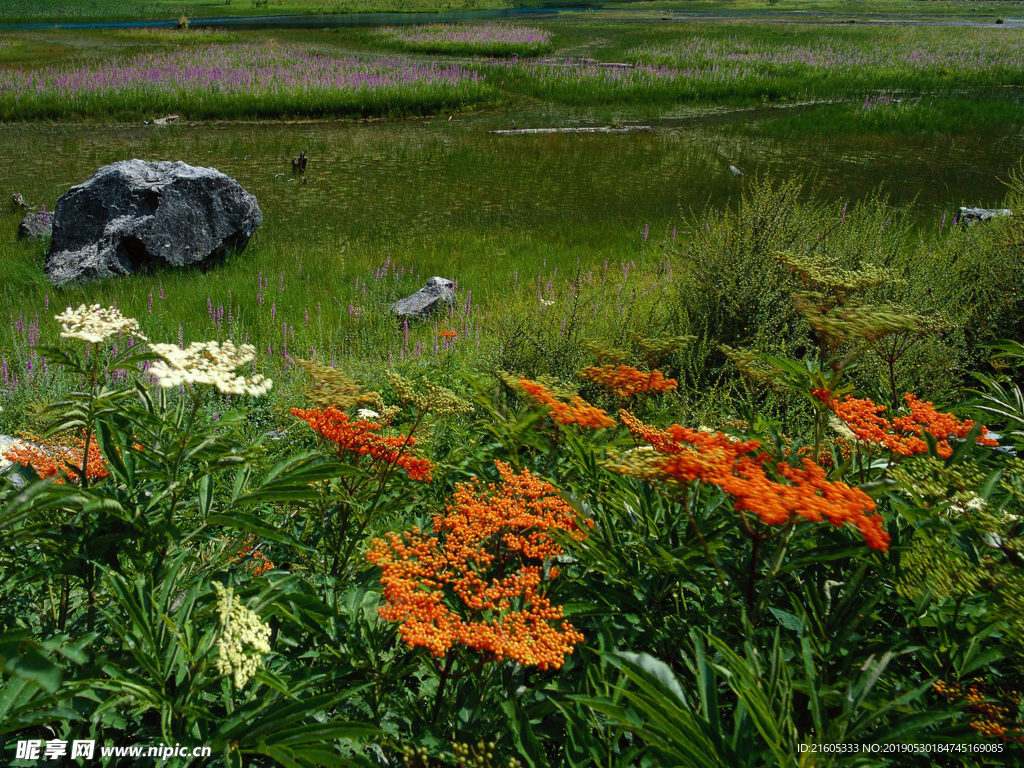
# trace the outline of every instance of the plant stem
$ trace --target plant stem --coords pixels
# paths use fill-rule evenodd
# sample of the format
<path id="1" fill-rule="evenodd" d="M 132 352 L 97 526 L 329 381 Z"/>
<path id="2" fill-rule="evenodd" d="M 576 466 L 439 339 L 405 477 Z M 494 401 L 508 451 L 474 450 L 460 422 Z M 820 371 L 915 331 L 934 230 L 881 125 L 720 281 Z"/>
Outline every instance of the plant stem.
<path id="1" fill-rule="evenodd" d="M 70 595 L 70 581 L 69 576 L 65 575 L 63 581 L 60 600 L 58 622 L 58 629 L 63 632 L 66 626 L 69 599 Z"/>
<path id="2" fill-rule="evenodd" d="M 95 625 L 96 603 L 96 592 L 95 588 L 96 582 L 96 568 L 95 563 L 88 564 L 88 585 L 87 590 L 88 598 L 87 621 L 87 631 L 91 634 L 94 630 Z"/>
<path id="3" fill-rule="evenodd" d="M 760 537 L 754 537 L 748 572 L 747 599 L 749 614 L 749 619 L 752 629 L 756 623 L 756 617 L 754 613 L 756 602 L 756 580 L 757 566 L 761 542 Z"/>
<path id="4" fill-rule="evenodd" d="M 431 720 L 431 724 L 436 724 L 440 713 L 441 704 L 446 684 L 451 672 L 455 658 L 453 653 L 449 652 L 443 669 L 441 670 L 440 679 L 434 704 Z"/>
<path id="5" fill-rule="evenodd" d="M 716 572 L 719 584 L 723 589 L 727 588 L 723 572 L 712 554 L 705 538 L 700 530 L 697 522 L 691 510 L 685 494 L 684 495 L 684 506 L 690 523 L 703 548 L 706 555 Z"/>
<path id="6" fill-rule="evenodd" d="M 93 429 L 93 416 L 95 408 L 95 393 L 97 378 L 97 365 L 99 344 L 95 344 L 94 349 L 93 362 L 90 375 L 89 408 L 89 416 L 86 424 L 81 471 L 81 484 L 84 489 L 88 486 L 88 465 L 90 448 Z"/>

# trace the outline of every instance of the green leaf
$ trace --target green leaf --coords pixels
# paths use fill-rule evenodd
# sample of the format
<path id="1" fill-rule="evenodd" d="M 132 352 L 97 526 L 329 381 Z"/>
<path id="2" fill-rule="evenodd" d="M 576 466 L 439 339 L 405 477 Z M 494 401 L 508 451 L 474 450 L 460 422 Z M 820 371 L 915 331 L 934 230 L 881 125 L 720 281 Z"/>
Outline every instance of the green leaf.
<path id="1" fill-rule="evenodd" d="M 770 606 L 769 610 L 779 621 L 784 628 L 797 632 L 798 634 L 803 632 L 804 627 L 804 622 L 800 618 L 793 614 Z"/>
<path id="2" fill-rule="evenodd" d="M 303 544 L 287 533 L 276 527 L 269 524 L 250 514 L 234 511 L 229 514 L 222 514 L 210 515 L 206 522 L 210 525 L 218 525 L 244 531 L 269 541 L 273 541 L 302 549 L 311 552 L 313 548 Z"/>
<path id="3" fill-rule="evenodd" d="M 50 693 L 57 691 L 63 681 L 63 671 L 35 647 L 28 647 L 18 656 L 0 661 L 7 672 L 34 683 L 44 690 Z"/>
<path id="4" fill-rule="evenodd" d="M 199 481 L 198 496 L 200 511 L 203 517 L 209 517 L 213 504 L 213 483 L 210 474 L 204 474 Z"/>
<path id="5" fill-rule="evenodd" d="M 519 702 L 513 699 L 507 699 L 502 702 L 501 707 L 509 722 L 513 739 L 517 747 L 519 754 L 531 768 L 547 768 L 548 763 L 543 750 L 532 729 L 529 718 Z"/>
<path id="6" fill-rule="evenodd" d="M 101 453 L 106 461 L 109 469 L 116 479 L 122 483 L 129 484 L 131 480 L 122 458 L 121 453 L 118 448 L 118 442 L 114 440 L 115 436 L 110 427 L 105 421 L 100 420 L 96 424 L 95 437 Z"/>
<path id="7" fill-rule="evenodd" d="M 688 706 L 685 694 L 675 674 L 667 664 L 646 653 L 638 654 L 627 652 L 615 652 L 615 656 L 629 661 L 647 673 L 661 684 L 665 689 L 673 694 L 683 708 Z"/>

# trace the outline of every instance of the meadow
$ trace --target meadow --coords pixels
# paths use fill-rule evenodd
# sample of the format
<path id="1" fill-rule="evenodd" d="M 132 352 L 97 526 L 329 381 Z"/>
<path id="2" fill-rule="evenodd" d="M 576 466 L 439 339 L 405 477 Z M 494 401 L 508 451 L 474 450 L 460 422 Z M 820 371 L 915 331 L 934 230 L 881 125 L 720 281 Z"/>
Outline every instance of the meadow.
<path id="1" fill-rule="evenodd" d="M 175 20 L 183 16 L 195 18 L 303 14 L 342 14 L 388 12 L 419 12 L 434 13 L 442 10 L 463 11 L 487 10 L 507 8 L 513 4 L 505 0 L 445 0 L 442 6 L 433 0 L 403 0 L 399 3 L 392 0 L 233 0 L 229 2 L 222 0 L 8 0 L 0 11 L 0 21 L 13 22 L 66 21 L 124 19 L 142 19 Z"/>
<path id="2" fill-rule="evenodd" d="M 682 25 L 668 44 L 647 43 L 623 49 L 620 42 L 621 61 L 633 66 L 608 67 L 605 59 L 563 57 L 501 65 L 503 79 L 531 95 L 573 103 L 629 101 L 646 104 L 667 104 L 682 101 L 744 103 L 752 100 L 777 101 L 846 99 L 872 92 L 948 95 L 989 87 L 1020 86 L 1023 54 L 1017 32 L 1010 30 L 970 29 L 896 28 L 879 40 L 876 30 L 836 30 L 815 26 L 764 30 L 739 23 L 718 25 L 712 29 L 696 24 Z"/>
<path id="3" fill-rule="evenodd" d="M 212 748 L 209 758 L 175 752 L 166 765 L 518 768 L 1015 767 L 1024 751 L 1022 552 L 1024 529 L 1024 173 L 1016 29 L 649 23 L 575 19 L 531 23 L 531 32 L 500 26 L 417 27 L 399 34 L 443 51 L 395 51 L 393 30 L 0 32 L 0 140 L 13 158 L 0 179 L 40 211 L 101 165 L 131 157 L 178 159 L 222 169 L 259 198 L 265 220 L 246 250 L 203 272 L 157 271 L 57 290 L 43 278 L 47 241 L 14 242 L 21 211 L 0 216 L 0 756 L 21 767 L 86 741 L 101 749 L 132 744 Z M 455 280 L 455 300 L 427 320 L 398 321 L 389 306 L 436 274 Z M 507 135 L 494 129 L 645 122 L 650 133 Z M 551 47 L 537 57 L 494 62 L 481 45 L 504 35 Z M 1010 208 L 1015 215 L 972 226 L 957 220 L 959 204 Z M 300 150 L 310 158 L 303 177 L 288 171 Z M 176 125 L 143 124 L 171 112 L 186 118 Z"/>
<path id="4" fill-rule="evenodd" d="M 301 50 L 247 46 L 214 46 L 107 60 L 91 66 L 46 68 L 26 71 L 9 69 L 0 74 L 0 119 L 71 118 L 101 114 L 107 119 L 132 117 L 147 113 L 176 113 L 191 119 L 243 117 L 400 116 L 463 108 L 485 99 L 488 92 L 477 74 L 455 66 L 421 65 L 405 61 L 341 59 L 313 55 Z"/>
<path id="5" fill-rule="evenodd" d="M 21 22 L 132 19 L 176 19 L 182 16 L 199 19 L 206 17 L 223 18 L 271 15 L 307 15 L 373 13 L 435 13 L 495 10 L 535 6 L 553 7 L 564 6 L 571 11 L 581 4 L 554 0 L 446 0 L 442 4 L 431 0 L 252 0 L 89 0 L 8 0 L 0 10 L 0 20 Z M 841 5 L 825 0 L 777 0 L 773 3 L 756 0 L 611 0 L 593 4 L 598 9 L 659 17 L 666 12 L 724 14 L 743 13 L 783 19 L 795 13 L 856 19 L 860 17 L 883 16 L 909 19 L 918 18 L 1011 19 L 1022 15 L 1020 4 L 1012 0 L 991 0 L 968 4 L 952 0 L 848 0 Z"/>
<path id="6" fill-rule="evenodd" d="M 1009 105 L 1017 104 L 1023 64 L 1018 32 L 1012 28 L 895 27 L 879 42 L 876 30 L 812 23 L 763 27 L 740 21 L 708 25 L 685 23 L 659 25 L 560 21 L 525 28 L 513 24 L 449 25 L 440 40 L 438 27 L 284 31 L 273 36 L 278 47 L 261 47 L 262 32 L 212 30 L 180 31 L 166 30 L 21 33 L 0 34 L 0 116 L 8 120 L 58 119 L 141 120 L 163 109 L 190 119 L 244 119 L 426 115 L 496 105 L 515 110 L 524 97 L 588 108 L 625 106 L 646 117 L 676 113 L 682 104 L 695 106 L 846 102 L 852 106 L 879 95 L 904 103 L 925 98 L 941 113 L 947 103 L 973 101 L 982 118 L 985 104 L 992 105 L 990 120 L 1011 124 L 1020 117 Z M 477 56 L 512 57 L 502 61 L 478 61 Z M 827 130 L 839 130 L 845 121 L 833 121 Z"/>

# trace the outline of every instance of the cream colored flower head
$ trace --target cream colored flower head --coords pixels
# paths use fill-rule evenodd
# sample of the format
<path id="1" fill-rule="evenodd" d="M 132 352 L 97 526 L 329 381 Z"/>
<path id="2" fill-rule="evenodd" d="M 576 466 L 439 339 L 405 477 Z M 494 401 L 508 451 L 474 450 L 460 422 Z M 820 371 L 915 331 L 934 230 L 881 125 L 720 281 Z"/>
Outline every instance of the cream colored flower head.
<path id="1" fill-rule="evenodd" d="M 90 343 L 99 343 L 121 332 L 129 332 L 141 339 L 145 339 L 140 330 L 138 323 L 135 319 L 123 316 L 117 308 L 105 308 L 98 305 L 88 306 L 84 304 L 73 310 L 69 308 L 54 318 L 62 325 L 61 338 L 77 339 Z"/>
<path id="2" fill-rule="evenodd" d="M 379 418 L 380 414 L 377 412 L 370 409 L 362 408 L 357 410 L 357 416 L 361 419 L 365 419 L 370 420 Z"/>
<path id="3" fill-rule="evenodd" d="M 207 342 L 194 342 L 184 349 L 172 344 L 150 344 L 150 349 L 164 359 L 152 364 L 150 371 L 156 378 L 160 387 L 171 388 L 187 384 L 201 384 L 214 386 L 218 391 L 227 394 L 245 394 L 257 397 L 269 393 L 273 382 L 259 373 L 247 378 L 237 374 L 237 369 L 255 359 L 255 348 L 251 345 L 236 346 L 229 340 L 222 345 L 215 341 Z"/>
<path id="4" fill-rule="evenodd" d="M 271 628 L 260 620 L 259 615 L 242 605 L 238 597 L 234 595 L 232 589 L 225 589 L 220 583 L 212 583 L 218 597 L 217 608 L 221 625 L 221 633 L 216 645 L 217 649 L 216 667 L 221 674 L 232 677 L 237 688 L 244 688 L 262 664 L 262 656 L 271 650 L 269 643 Z"/>
<path id="5" fill-rule="evenodd" d="M 857 443 L 861 442 L 857 436 L 847 424 L 834 416 L 829 416 L 829 426 L 844 439 L 852 443 Z"/>
<path id="6" fill-rule="evenodd" d="M 5 436 L 0 436 L 0 471 L 4 470 L 11 466 L 13 462 L 6 458 L 6 453 L 19 448 L 23 445 L 22 442 L 14 438 L 10 438 Z"/>

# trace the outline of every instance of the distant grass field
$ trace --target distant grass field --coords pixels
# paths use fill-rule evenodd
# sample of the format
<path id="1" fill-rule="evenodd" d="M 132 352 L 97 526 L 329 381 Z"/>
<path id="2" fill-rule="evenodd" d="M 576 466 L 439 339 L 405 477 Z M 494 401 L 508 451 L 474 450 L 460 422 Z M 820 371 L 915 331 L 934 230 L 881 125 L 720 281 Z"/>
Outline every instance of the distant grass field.
<path id="1" fill-rule="evenodd" d="M 1007 28 L 906 26 L 886 29 L 820 24 L 762 25 L 736 22 L 727 24 L 675 23 L 655 30 L 593 25 L 589 40 L 567 26 L 553 55 L 543 60 L 526 60 L 494 66 L 495 75 L 508 87 L 534 97 L 578 105 L 623 103 L 667 106 L 683 103 L 713 103 L 788 102 L 814 100 L 859 99 L 879 93 L 925 94 L 948 96 L 980 89 L 1024 85 L 1024 53 L 1017 30 Z"/>
<path id="2" fill-rule="evenodd" d="M 494 56 L 498 57 L 533 56 L 550 50 L 550 32 L 522 25 L 493 23 L 489 24 L 435 24 L 377 28 L 370 34 L 374 42 L 404 51 L 463 56 Z"/>
<path id="3" fill-rule="evenodd" d="M 191 18 L 248 16 L 253 15 L 324 14 L 383 12 L 439 12 L 461 10 L 480 10 L 510 7 L 513 3 L 508 0 L 231 0 L 227 3 L 222 0 L 5 0 L 0 5 L 0 21 L 69 20 L 100 19 L 174 19 L 184 15 Z"/>
<path id="4" fill-rule="evenodd" d="M 220 71 L 225 50 L 233 45 L 281 44 L 304 56 L 372 60 L 394 57 L 394 40 L 371 29 L 285 30 L 273 32 L 234 30 L 119 30 L 0 32 L 0 119 L 119 120 L 149 119 L 154 112 L 176 112 L 190 119 L 272 119 L 276 117 L 368 116 L 430 114 L 482 104 L 535 98 L 588 108 L 631 106 L 652 117 L 689 105 L 786 103 L 841 100 L 857 105 L 867 97 L 893 96 L 906 106 L 926 95 L 928 100 L 971 97 L 970 120 L 961 115 L 948 127 L 985 121 L 986 103 L 1002 103 L 989 117 L 998 123 L 1014 122 L 1019 111 L 1006 105 L 1024 82 L 1024 53 L 1019 31 L 1009 27 L 906 26 L 889 28 L 812 23 L 765 25 L 746 22 L 634 24 L 568 18 L 534 23 L 531 34 L 547 36 L 545 59 L 528 58 L 493 66 L 457 57 L 477 49 L 456 47 L 449 55 L 409 52 L 416 65 L 459 66 L 482 79 L 472 94 L 399 94 L 400 99 L 342 100 L 331 85 L 307 73 L 283 89 L 269 72 L 248 79 L 245 87 L 170 76 L 173 67 Z M 920 109 L 895 119 L 857 120 L 861 129 L 898 130 L 946 131 L 936 113 Z M 448 26 L 462 35 L 479 28 L 493 37 L 494 24 Z M 149 66 L 168 57 L 177 63 L 170 69 Z M 412 26 L 402 33 L 422 37 L 425 27 Z M 628 67 L 603 67 L 600 62 L 625 63 Z"/>
<path id="5" fill-rule="evenodd" d="M 175 19 L 181 16 L 193 18 L 265 15 L 368 13 L 373 12 L 439 12 L 486 10 L 523 6 L 572 4 L 566 0 L 25 0 L 5 0 L 0 6 L 0 22 L 105 19 Z M 792 13 L 848 16 L 881 15 L 914 17 L 1001 18 L 1024 17 L 1024 4 L 1018 0 L 983 0 L 969 3 L 958 0 L 781 0 L 770 4 L 767 0 L 607 0 L 602 5 L 606 9 L 640 13 L 652 20 L 660 13 L 726 12 L 785 17 Z"/>

